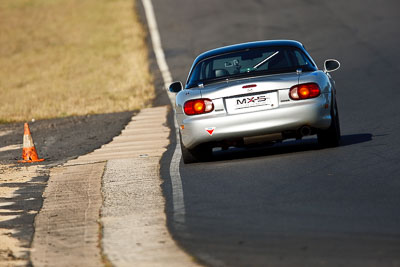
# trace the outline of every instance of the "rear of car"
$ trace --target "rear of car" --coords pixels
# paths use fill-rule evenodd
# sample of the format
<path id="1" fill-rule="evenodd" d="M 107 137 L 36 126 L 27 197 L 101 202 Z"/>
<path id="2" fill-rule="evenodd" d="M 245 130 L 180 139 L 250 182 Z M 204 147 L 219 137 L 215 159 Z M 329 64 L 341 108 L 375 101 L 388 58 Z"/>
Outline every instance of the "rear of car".
<path id="1" fill-rule="evenodd" d="M 225 148 L 265 142 L 278 141 L 289 138 L 300 138 L 305 135 L 316 134 L 320 131 L 328 130 L 332 124 L 332 105 L 334 105 L 335 90 L 328 74 L 317 69 L 316 65 L 300 43 L 293 41 L 266 41 L 243 44 L 217 49 L 202 54 L 195 61 L 191 70 L 184 90 L 178 93 L 176 99 L 176 118 L 180 128 L 182 151 L 189 160 L 190 156 L 199 159 L 210 155 L 212 147 L 220 147 Z"/>

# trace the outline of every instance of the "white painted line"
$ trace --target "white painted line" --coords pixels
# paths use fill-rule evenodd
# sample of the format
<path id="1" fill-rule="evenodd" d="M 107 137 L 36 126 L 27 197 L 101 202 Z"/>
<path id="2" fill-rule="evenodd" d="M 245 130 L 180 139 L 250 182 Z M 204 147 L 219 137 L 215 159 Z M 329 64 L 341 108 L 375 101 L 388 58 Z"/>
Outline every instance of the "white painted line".
<path id="1" fill-rule="evenodd" d="M 169 69 L 168 65 L 166 61 L 164 52 L 162 48 L 161 39 L 158 29 L 153 7 L 151 0 L 142 0 L 148 24 L 149 30 L 151 37 L 153 49 L 155 54 L 157 63 L 163 78 L 164 84 L 164 88 L 167 90 L 169 86 L 172 82 L 172 76 Z M 167 91 L 170 101 L 172 105 L 175 101 L 174 99 L 174 95 Z"/>
<path id="2" fill-rule="evenodd" d="M 178 126 L 176 120 L 174 120 L 176 132 L 176 138 L 177 142 L 171 162 L 170 167 L 170 174 L 172 187 L 173 207 L 174 216 L 173 216 L 176 226 L 180 226 L 183 227 L 185 223 L 185 210 L 184 197 L 181 177 L 179 172 L 179 168 L 181 156 L 181 152 L 179 143 Z M 168 90 L 169 85 L 173 80 L 166 61 L 164 52 L 162 48 L 160 35 L 158 29 L 153 7 L 151 0 L 142 0 L 148 25 L 154 51 L 157 63 L 162 75 L 164 83 L 164 88 Z M 172 107 L 175 105 L 175 95 L 167 91 Z"/>

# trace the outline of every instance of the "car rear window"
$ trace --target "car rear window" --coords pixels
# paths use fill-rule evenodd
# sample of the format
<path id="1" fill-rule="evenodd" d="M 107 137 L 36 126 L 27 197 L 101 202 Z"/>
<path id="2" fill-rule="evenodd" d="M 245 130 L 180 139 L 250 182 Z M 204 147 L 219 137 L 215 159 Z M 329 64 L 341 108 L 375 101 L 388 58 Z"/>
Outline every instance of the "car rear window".
<path id="1" fill-rule="evenodd" d="M 197 86 L 200 84 L 206 84 L 223 80 L 230 79 L 281 73 L 293 72 L 300 68 L 304 71 L 314 71 L 316 68 L 308 57 L 300 50 L 294 47 L 267 47 L 263 48 L 257 48 L 238 51 L 207 58 L 197 63 L 190 75 L 187 84 L 188 88 Z"/>

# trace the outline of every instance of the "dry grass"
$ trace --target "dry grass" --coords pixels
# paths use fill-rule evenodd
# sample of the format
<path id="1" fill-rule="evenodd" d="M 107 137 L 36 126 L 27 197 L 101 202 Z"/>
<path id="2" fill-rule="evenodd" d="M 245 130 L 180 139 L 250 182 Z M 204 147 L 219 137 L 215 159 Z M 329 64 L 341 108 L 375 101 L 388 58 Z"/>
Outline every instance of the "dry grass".
<path id="1" fill-rule="evenodd" d="M 148 71 L 147 52 L 145 41 L 145 32 L 138 21 L 132 0 L 0 0 L 0 122 L 8 122 L 86 114 L 116 112 L 137 109 L 147 106 L 154 95 L 152 78 Z"/>

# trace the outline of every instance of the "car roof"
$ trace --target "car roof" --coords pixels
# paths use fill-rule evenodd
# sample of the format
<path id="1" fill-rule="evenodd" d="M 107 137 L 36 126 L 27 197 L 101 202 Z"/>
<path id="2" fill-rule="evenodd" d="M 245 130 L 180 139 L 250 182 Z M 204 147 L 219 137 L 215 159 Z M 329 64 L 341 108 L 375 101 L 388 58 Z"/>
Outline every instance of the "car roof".
<path id="1" fill-rule="evenodd" d="M 304 47 L 300 42 L 292 40 L 267 40 L 263 41 L 260 41 L 250 42 L 232 45 L 218 48 L 210 50 L 201 54 L 197 57 L 193 63 L 193 67 L 198 62 L 204 59 L 222 54 L 248 49 L 261 47 L 272 46 L 293 46 L 302 49 L 304 52 Z"/>

